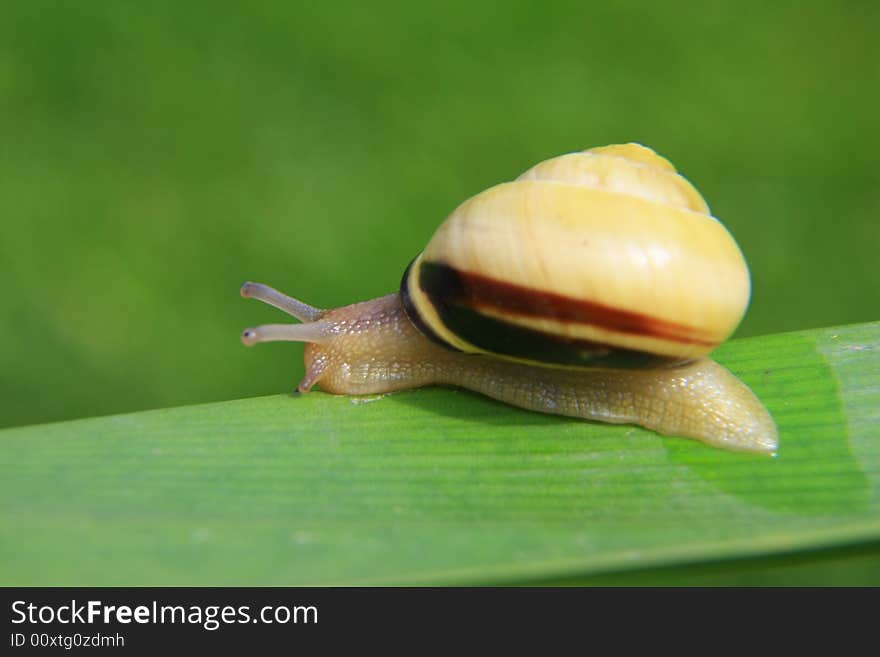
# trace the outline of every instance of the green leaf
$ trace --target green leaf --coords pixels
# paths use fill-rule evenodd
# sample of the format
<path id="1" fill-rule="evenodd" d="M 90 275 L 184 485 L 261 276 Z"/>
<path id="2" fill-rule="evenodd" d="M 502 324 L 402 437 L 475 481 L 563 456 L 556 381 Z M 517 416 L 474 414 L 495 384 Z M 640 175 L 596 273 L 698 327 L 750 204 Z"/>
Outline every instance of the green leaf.
<path id="1" fill-rule="evenodd" d="M 7 585 L 218 585 L 511 583 L 537 581 L 611 582 L 668 581 L 637 576 L 661 566 L 737 563 L 746 556 L 772 561 L 795 551 L 841 549 L 880 538 L 880 322 L 731 341 L 716 352 L 716 358 L 749 384 L 773 414 L 780 428 L 781 446 L 777 458 L 728 452 L 683 439 L 663 438 L 637 427 L 604 425 L 522 411 L 464 391 L 430 388 L 364 401 L 324 394 L 284 395 L 154 411 L 0 431 L 0 583 Z M 858 571 L 878 584 L 875 549 L 872 563 Z"/>

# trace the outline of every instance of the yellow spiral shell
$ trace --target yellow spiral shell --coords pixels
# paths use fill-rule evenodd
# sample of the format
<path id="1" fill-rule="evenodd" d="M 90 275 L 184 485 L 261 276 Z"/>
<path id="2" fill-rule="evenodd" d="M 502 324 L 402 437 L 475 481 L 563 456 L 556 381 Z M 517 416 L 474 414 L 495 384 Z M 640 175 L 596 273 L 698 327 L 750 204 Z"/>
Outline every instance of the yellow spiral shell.
<path id="1" fill-rule="evenodd" d="M 665 158 L 639 144 L 624 144 L 563 155 L 537 164 L 513 181 L 497 185 L 465 201 L 444 222 L 404 275 L 401 290 L 408 316 L 426 335 L 455 349 L 541 363 L 583 366 L 646 366 L 661 361 L 689 360 L 708 354 L 737 328 L 749 302 L 750 288 L 748 268 L 736 242 L 720 222 L 712 217 L 702 196 Z"/>

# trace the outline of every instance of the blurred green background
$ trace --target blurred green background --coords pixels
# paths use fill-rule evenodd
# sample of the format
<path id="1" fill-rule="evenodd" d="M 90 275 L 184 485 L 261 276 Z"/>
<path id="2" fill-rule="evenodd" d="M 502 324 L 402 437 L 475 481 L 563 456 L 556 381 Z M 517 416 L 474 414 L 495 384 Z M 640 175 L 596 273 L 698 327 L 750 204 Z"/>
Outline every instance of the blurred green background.
<path id="1" fill-rule="evenodd" d="M 736 237 L 751 264 L 754 286 L 753 304 L 738 336 L 880 319 L 878 119 L 880 115 L 880 4 L 868 2 L 447 2 L 436 8 L 421 3 L 149 2 L 5 0 L 0 6 L 0 274 L 6 290 L 0 324 L 0 427 L 273 393 L 292 389 L 302 374 L 301 345 L 274 345 L 248 350 L 238 342 L 243 327 L 283 319 L 277 311 L 238 297 L 239 284 L 246 279 L 267 282 L 317 305 L 332 307 L 395 290 L 402 270 L 449 211 L 463 199 L 558 153 L 621 141 L 642 141 L 668 157 L 697 185 Z"/>

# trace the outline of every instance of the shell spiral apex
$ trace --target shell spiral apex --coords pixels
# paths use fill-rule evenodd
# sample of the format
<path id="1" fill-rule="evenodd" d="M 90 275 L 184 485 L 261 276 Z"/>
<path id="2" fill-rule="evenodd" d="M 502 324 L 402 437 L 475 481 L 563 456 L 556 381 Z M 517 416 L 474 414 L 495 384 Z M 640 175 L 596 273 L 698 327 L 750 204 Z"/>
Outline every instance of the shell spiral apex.
<path id="1" fill-rule="evenodd" d="M 750 294 L 749 272 L 741 251 L 727 229 L 712 216 L 701 194 L 664 158 L 640 144 L 622 144 L 567 154 L 539 163 L 512 181 L 489 188 L 461 204 L 446 220 L 405 273 L 401 289 L 408 315 L 427 336 L 454 349 L 538 363 L 594 367 L 637 367 L 696 359 L 709 353 L 735 330 L 746 310 Z"/>

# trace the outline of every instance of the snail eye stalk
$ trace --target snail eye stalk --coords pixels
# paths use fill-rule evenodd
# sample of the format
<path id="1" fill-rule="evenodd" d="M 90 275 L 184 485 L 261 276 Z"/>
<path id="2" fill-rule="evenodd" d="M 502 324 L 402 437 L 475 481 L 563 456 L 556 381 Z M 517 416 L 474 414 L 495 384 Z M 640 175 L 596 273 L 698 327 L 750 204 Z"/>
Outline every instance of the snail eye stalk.
<path id="1" fill-rule="evenodd" d="M 310 322 L 319 319 L 325 311 L 307 304 L 264 284 L 249 282 L 245 282 L 242 286 L 240 292 L 243 298 L 253 298 L 268 304 L 286 313 L 303 322 Z"/>
<path id="2" fill-rule="evenodd" d="M 246 329 L 241 335 L 243 345 L 250 346 L 261 342 L 290 341 L 316 343 L 325 343 L 329 338 L 330 324 L 319 319 L 326 311 L 311 306 L 266 285 L 246 281 L 241 288 L 241 296 L 245 298 L 253 298 L 268 304 L 285 312 L 305 323 L 299 324 L 268 324 Z"/>

